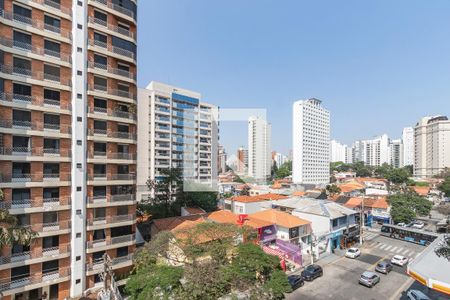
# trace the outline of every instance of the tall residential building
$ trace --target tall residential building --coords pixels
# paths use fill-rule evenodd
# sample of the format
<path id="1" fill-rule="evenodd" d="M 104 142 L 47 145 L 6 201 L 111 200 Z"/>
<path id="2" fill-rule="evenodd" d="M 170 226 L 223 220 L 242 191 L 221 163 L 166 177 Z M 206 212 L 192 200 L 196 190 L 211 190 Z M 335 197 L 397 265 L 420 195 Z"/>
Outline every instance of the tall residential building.
<path id="1" fill-rule="evenodd" d="M 450 120 L 445 116 L 437 116 L 433 117 L 424 117 L 417 123 L 414 129 L 415 137 L 415 152 L 414 175 L 417 177 L 431 177 L 441 172 L 445 168 L 450 166 Z"/>
<path id="2" fill-rule="evenodd" d="M 415 145 L 414 138 L 414 128 L 410 127 L 405 127 L 407 128 L 404 128 L 402 133 L 403 149 L 403 165 L 401 166 L 410 166 L 414 165 L 414 154 L 415 150 L 414 149 Z"/>
<path id="3" fill-rule="evenodd" d="M 218 139 L 217 106 L 200 101 L 202 95 L 197 92 L 153 81 L 144 89 L 139 89 L 138 102 L 138 121 L 139 125 L 138 132 L 138 177 L 137 181 L 138 201 L 142 196 L 146 197 L 149 193 L 146 183 L 148 179 L 155 180 L 162 178 L 162 169 L 177 168 L 181 169 L 183 178 L 190 181 L 206 183 L 212 185 L 216 184 L 218 171 Z"/>
<path id="4" fill-rule="evenodd" d="M 264 119 L 259 117 L 255 117 L 251 116 L 248 121 L 248 176 L 255 178 L 257 180 L 265 180 L 269 178 L 271 174 L 271 124 Z"/>
<path id="5" fill-rule="evenodd" d="M 348 163 L 348 146 L 340 143 L 339 142 L 335 140 L 331 140 L 330 145 L 330 162 L 339 162 Z"/>
<path id="6" fill-rule="evenodd" d="M 223 146 L 219 144 L 218 149 L 218 172 L 219 174 L 224 173 L 227 171 L 227 154 Z"/>
<path id="7" fill-rule="evenodd" d="M 42 299 L 46 293 L 48 299 L 79 298 L 86 290 L 93 291 L 101 287 L 101 265 L 103 253 L 110 255 L 112 268 L 117 276 L 126 275 L 131 269 L 135 243 L 136 117 L 134 110 L 136 103 L 136 0 L 89 0 L 85 1 L 57 0 L 0 0 L 0 7 L 0 116 L 0 187 L 5 195 L 0 207 L 7 210 L 19 220 L 20 225 L 28 227 L 39 234 L 30 246 L 15 245 L 0 249 L 0 292 L 4 300 L 17 299 Z"/>
<path id="8" fill-rule="evenodd" d="M 237 151 L 237 168 L 236 172 L 240 174 L 246 174 L 248 169 L 248 150 L 241 146 Z"/>
<path id="9" fill-rule="evenodd" d="M 395 168 L 399 168 L 403 166 L 404 165 L 403 160 L 403 144 L 401 139 L 396 139 L 398 140 L 391 140 L 389 147 L 389 151 L 390 165 L 394 167 Z"/>
<path id="10" fill-rule="evenodd" d="M 282 166 L 288 160 L 287 156 L 284 155 L 278 152 L 274 151 L 272 153 L 272 161 L 275 162 L 278 168 Z"/>
<path id="11" fill-rule="evenodd" d="M 390 148 L 389 149 L 390 142 L 388 136 L 385 134 L 368 140 L 363 140 L 356 142 L 354 146 L 355 156 L 355 161 L 361 161 L 365 163 L 365 165 L 373 166 L 375 167 L 380 166 L 385 163 L 390 164 L 390 154 L 389 156 Z"/>
<path id="12" fill-rule="evenodd" d="M 330 112 L 322 106 L 322 101 L 312 98 L 311 99 L 294 102 L 293 107 L 293 182 L 307 184 L 328 184 L 330 176 Z"/>

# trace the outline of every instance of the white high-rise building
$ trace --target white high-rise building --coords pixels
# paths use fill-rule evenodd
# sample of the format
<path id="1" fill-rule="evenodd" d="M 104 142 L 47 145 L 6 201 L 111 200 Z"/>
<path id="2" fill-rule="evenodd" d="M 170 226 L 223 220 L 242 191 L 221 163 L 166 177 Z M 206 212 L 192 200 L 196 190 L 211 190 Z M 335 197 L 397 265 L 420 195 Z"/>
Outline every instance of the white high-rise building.
<path id="1" fill-rule="evenodd" d="M 137 186 L 138 200 L 149 193 L 146 183 L 148 179 L 156 179 L 161 178 L 161 170 L 171 168 L 178 168 L 182 169 L 183 178 L 202 183 L 215 184 L 217 180 L 218 166 L 218 140 L 217 107 L 211 104 L 200 102 L 201 94 L 188 90 L 153 81 L 144 89 L 139 89 L 138 99 L 138 149 Z"/>
<path id="2" fill-rule="evenodd" d="M 392 140 L 389 146 L 389 150 L 390 164 L 395 168 L 399 168 L 403 166 L 403 146 L 401 138 L 396 140 Z"/>
<path id="3" fill-rule="evenodd" d="M 414 130 L 415 134 L 415 152 L 414 175 L 417 177 L 430 177 L 440 173 L 446 167 L 450 167 L 450 120 L 445 116 L 437 116 L 433 117 L 424 117 L 417 123 Z"/>
<path id="4" fill-rule="evenodd" d="M 341 143 L 335 140 L 331 140 L 330 145 L 330 162 L 339 162 L 348 163 L 347 158 L 347 152 L 348 146 Z"/>
<path id="5" fill-rule="evenodd" d="M 269 178 L 271 173 L 271 159 L 272 161 L 271 152 L 271 124 L 264 119 L 259 117 L 255 117 L 251 116 L 248 121 L 248 175 L 258 180 L 265 180 Z"/>
<path id="6" fill-rule="evenodd" d="M 410 127 L 405 127 L 407 128 L 404 128 L 402 133 L 403 149 L 403 165 L 401 166 L 407 166 L 414 165 L 414 155 L 415 149 L 414 151 L 415 146 L 414 137 L 414 128 Z"/>
<path id="7" fill-rule="evenodd" d="M 219 145 L 218 150 L 218 173 L 221 174 L 226 172 L 227 170 L 227 154 L 223 146 L 221 145 Z"/>
<path id="8" fill-rule="evenodd" d="M 354 146 L 355 156 L 355 161 L 363 161 L 365 165 L 376 166 L 374 167 L 380 166 L 385 163 L 390 164 L 390 154 L 389 156 L 390 149 L 389 145 L 390 145 L 388 135 L 384 134 L 369 140 L 363 140 L 356 142 Z"/>
<path id="9" fill-rule="evenodd" d="M 302 100 L 294 102 L 293 107 L 293 182 L 307 184 L 328 184 L 330 176 L 330 113 L 322 105 L 322 101 L 314 98 L 306 100 Z"/>

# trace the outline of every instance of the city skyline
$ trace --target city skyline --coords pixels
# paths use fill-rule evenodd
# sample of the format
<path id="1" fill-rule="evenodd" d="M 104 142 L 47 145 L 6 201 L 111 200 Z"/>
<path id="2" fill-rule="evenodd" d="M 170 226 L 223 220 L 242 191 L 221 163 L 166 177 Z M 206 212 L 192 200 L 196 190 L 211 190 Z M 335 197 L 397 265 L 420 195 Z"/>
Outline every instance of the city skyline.
<path id="1" fill-rule="evenodd" d="M 139 66 L 138 83 L 141 88 L 152 79 L 203 92 L 204 99 L 223 108 L 255 107 L 268 109 L 267 119 L 273 126 L 272 149 L 287 154 L 292 147 L 291 106 L 296 100 L 314 97 L 322 100 L 331 112 L 331 137 L 346 144 L 385 133 L 394 138 L 400 138 L 403 127 L 414 126 L 421 117 L 429 115 L 450 114 L 450 91 L 448 87 L 450 62 L 447 58 L 450 50 L 450 42 L 444 38 L 450 34 L 450 22 L 443 13 L 450 8 L 449 2 L 418 3 L 409 1 L 366 3 L 351 1 L 344 4 L 331 2 L 326 6 L 319 3 L 304 4 L 290 1 L 281 6 L 253 1 L 219 4 L 202 1 L 181 4 L 174 1 L 155 2 L 147 1 L 140 3 L 138 54 Z M 221 124 L 221 142 L 230 153 L 246 142 L 246 122 Z M 145 14 L 150 11 L 159 11 L 157 15 L 147 18 Z M 171 15 L 171 23 L 164 22 L 165 15 Z M 165 23 L 164 30 L 159 30 L 158 22 Z M 182 47 L 169 47 L 176 41 Z M 297 17 L 301 11 L 303 18 Z M 233 22 L 226 21 L 231 17 Z"/>

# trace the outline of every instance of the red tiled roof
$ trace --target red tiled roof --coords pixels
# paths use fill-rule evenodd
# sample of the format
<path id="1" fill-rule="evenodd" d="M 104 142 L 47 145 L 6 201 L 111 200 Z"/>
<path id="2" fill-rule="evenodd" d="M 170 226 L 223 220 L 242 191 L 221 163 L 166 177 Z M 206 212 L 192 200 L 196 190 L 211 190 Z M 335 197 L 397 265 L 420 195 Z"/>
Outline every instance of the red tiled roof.
<path id="1" fill-rule="evenodd" d="M 235 196 L 230 199 L 237 202 L 249 203 L 254 202 L 259 202 L 271 200 L 280 200 L 288 198 L 288 196 L 277 194 L 271 193 L 267 193 L 269 194 L 265 194 L 253 196 Z"/>
<path id="2" fill-rule="evenodd" d="M 252 218 L 270 222 L 277 225 L 287 228 L 299 227 L 300 226 L 310 224 L 311 222 L 292 215 L 288 213 L 273 209 L 268 209 L 270 210 L 266 210 L 251 214 L 249 217 Z"/>

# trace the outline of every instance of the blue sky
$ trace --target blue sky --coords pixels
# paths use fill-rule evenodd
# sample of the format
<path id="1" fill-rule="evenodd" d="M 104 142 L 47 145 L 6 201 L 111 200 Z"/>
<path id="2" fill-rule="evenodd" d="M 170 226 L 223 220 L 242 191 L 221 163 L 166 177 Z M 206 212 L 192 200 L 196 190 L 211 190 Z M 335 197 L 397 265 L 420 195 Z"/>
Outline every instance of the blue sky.
<path id="1" fill-rule="evenodd" d="M 219 105 L 223 108 L 266 108 L 268 120 L 272 123 L 272 148 L 286 154 L 292 148 L 292 104 L 295 100 L 318 97 L 331 112 L 332 137 L 346 143 L 384 133 L 394 138 L 400 137 L 403 126 L 413 126 L 422 115 L 450 114 L 450 0 L 410 0 L 360 1 L 240 0 L 215 1 L 207 0 L 140 0 L 138 12 L 138 79 L 140 88 L 152 80 L 165 82 L 202 93 L 203 100 Z M 219 137 L 228 151 L 233 153 L 238 146 L 247 144 L 247 123 L 222 122 Z"/>

